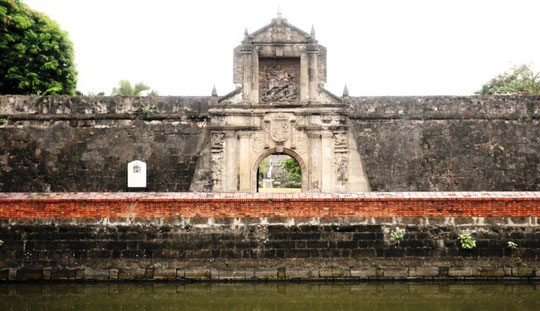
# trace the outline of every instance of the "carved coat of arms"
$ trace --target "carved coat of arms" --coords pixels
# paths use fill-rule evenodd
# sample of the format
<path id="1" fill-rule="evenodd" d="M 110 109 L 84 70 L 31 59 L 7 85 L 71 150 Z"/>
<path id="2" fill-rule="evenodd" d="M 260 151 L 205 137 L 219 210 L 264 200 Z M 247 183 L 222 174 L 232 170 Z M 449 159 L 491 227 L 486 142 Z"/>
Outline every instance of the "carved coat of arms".
<path id="1" fill-rule="evenodd" d="M 270 134 L 272 139 L 277 142 L 283 142 L 289 139 L 291 132 L 291 125 L 289 116 L 285 114 L 276 114 L 271 118 L 270 123 Z"/>

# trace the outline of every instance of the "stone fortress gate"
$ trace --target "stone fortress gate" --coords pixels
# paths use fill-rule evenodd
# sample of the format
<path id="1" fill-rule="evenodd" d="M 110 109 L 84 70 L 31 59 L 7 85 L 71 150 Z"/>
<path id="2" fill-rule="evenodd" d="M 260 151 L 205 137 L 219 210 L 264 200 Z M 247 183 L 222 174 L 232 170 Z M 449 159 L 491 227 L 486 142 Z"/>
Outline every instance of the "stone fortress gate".
<path id="1" fill-rule="evenodd" d="M 212 192 L 257 192 L 257 172 L 260 161 L 272 154 L 286 154 L 294 158 L 300 165 L 302 176 L 302 192 L 356 192 L 369 191 L 368 183 L 351 129 L 349 117 L 348 93 L 345 87 L 343 97 L 338 97 L 322 87 L 326 81 L 326 48 L 317 42 L 314 29 L 309 34 L 288 23 L 279 13 L 270 24 L 250 34 L 246 29 L 243 43 L 234 49 L 234 81 L 238 86 L 236 90 L 220 98 L 214 88 L 209 104 L 211 145 L 205 153 L 209 158 Z"/>

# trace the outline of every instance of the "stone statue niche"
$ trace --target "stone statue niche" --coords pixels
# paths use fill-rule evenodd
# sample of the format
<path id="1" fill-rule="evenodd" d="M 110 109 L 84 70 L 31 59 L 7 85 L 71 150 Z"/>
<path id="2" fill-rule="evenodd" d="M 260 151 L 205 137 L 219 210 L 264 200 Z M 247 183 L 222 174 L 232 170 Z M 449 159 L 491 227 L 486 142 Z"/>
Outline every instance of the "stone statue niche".
<path id="1" fill-rule="evenodd" d="M 322 87 L 326 81 L 326 48 L 317 42 L 314 29 L 308 33 L 290 24 L 279 14 L 271 23 L 251 34 L 246 30 L 241 45 L 234 49 L 233 82 L 237 84 L 237 89 L 220 98 L 214 88 L 209 104 L 208 144 L 199 161 L 192 184 L 191 191 L 236 192 L 257 192 L 257 168 L 263 159 L 272 154 L 286 154 L 294 158 L 300 165 L 302 176 L 301 186 L 303 192 L 349 192 L 368 191 L 369 187 L 355 141 L 350 130 L 348 95 L 338 97 Z M 207 189 L 200 185 L 208 185 Z"/>

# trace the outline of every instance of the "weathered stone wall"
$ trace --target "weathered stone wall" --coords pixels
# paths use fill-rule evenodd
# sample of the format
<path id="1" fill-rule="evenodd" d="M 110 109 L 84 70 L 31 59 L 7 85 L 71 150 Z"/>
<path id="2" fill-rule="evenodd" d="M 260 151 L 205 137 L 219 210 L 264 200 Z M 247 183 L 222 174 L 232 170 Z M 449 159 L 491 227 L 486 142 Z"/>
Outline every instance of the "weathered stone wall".
<path id="1" fill-rule="evenodd" d="M 321 198 L 314 196 L 278 196 L 234 198 L 226 195 L 208 194 L 172 196 L 165 194 L 142 195 L 88 194 L 68 195 L 64 194 L 12 196 L 5 194 L 0 199 L 0 238 L 5 242 L 0 248 L 0 280 L 117 279 L 350 279 L 535 278 L 540 278 L 540 193 L 469 193 L 385 194 L 347 198 L 338 195 Z M 457 239 L 461 233 L 468 233 L 477 241 L 474 249 L 462 249 Z M 403 240 L 393 245 L 391 238 L 398 228 L 404 231 Z M 411 211 L 416 212 L 424 210 L 427 217 L 401 217 Z M 517 249 L 509 249 L 508 241 L 517 243 Z M 311 212 L 321 216 L 307 217 Z"/>
<path id="2" fill-rule="evenodd" d="M 0 119 L 5 120 L 0 127 L 0 191 L 125 191 L 127 186 L 127 163 L 136 159 L 147 161 L 149 191 L 188 191 L 203 144 L 208 143 L 205 133 L 207 104 L 208 97 L 54 97 L 0 96 Z M 154 106 L 156 113 L 152 113 Z"/>
<path id="3" fill-rule="evenodd" d="M 148 162 L 148 189 L 152 191 L 189 191 L 204 146 L 210 144 L 206 133 L 208 97 L 54 97 L 0 96 L 0 191 L 126 191 L 126 164 L 135 158 Z M 476 97 L 348 97 L 352 110 L 351 119 L 357 144 L 371 189 L 375 191 L 496 190 L 518 190 L 527 191 L 540 189 L 540 97 Z M 197 172 L 198 184 L 191 190 L 207 190 L 211 172 L 207 163 L 206 168 Z M 143 114 L 142 107 L 156 107 L 156 114 L 151 116 Z"/>
<path id="4" fill-rule="evenodd" d="M 353 111 L 351 117 L 358 146 L 371 189 L 375 191 L 416 191 L 533 190 L 540 190 L 540 97 L 511 97 L 507 96 L 489 97 L 354 97 L 349 98 Z"/>

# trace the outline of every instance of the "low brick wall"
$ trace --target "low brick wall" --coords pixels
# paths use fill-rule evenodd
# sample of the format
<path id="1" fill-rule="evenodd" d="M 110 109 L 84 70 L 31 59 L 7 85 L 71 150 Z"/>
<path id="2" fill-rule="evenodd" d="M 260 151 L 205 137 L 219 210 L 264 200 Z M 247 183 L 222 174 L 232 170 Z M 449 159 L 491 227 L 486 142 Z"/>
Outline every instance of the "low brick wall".
<path id="1" fill-rule="evenodd" d="M 209 279 L 214 280 L 301 279 L 429 279 L 512 278 L 535 280 L 540 277 L 540 192 L 446 192 L 438 193 L 292 194 L 283 195 L 261 194 L 158 193 L 0 193 L 0 238 L 4 243 L 0 248 L 0 280 L 126 280 L 130 279 L 174 280 Z M 469 250 L 462 249 L 456 237 L 464 233 L 471 234 L 477 246 Z M 399 229 L 404 231 L 403 241 L 392 243 L 391 236 Z M 519 245 L 515 250 L 508 247 L 510 241 Z"/>

